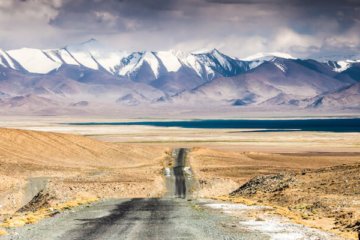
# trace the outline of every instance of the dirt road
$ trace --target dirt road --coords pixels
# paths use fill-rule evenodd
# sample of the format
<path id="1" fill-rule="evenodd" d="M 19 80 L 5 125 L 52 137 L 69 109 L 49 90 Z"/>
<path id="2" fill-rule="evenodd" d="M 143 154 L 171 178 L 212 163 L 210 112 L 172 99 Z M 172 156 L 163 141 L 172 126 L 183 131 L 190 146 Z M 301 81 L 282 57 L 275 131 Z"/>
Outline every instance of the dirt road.
<path id="1" fill-rule="evenodd" d="M 186 153 L 186 149 L 179 149 L 176 153 L 176 160 L 173 168 L 172 175 L 166 178 L 168 182 L 176 184 L 168 192 L 174 191 L 174 194 L 161 198 L 134 199 L 120 200 L 106 200 L 89 206 L 85 206 L 69 211 L 60 214 L 52 218 L 42 221 L 38 224 L 15 229 L 7 236 L 0 238 L 0 239 L 25 240 L 33 239 L 40 240 L 58 240 L 62 239 L 73 240 L 95 240 L 136 239 L 229 239 L 242 239 L 255 240 L 271 239 L 270 236 L 259 231 L 246 229 L 239 224 L 239 219 L 233 216 L 222 213 L 221 209 L 217 210 L 212 210 L 206 207 L 207 201 L 192 200 L 188 198 L 186 184 L 189 181 L 184 172 Z"/>
<path id="2" fill-rule="evenodd" d="M 174 175 L 175 179 L 175 195 L 178 197 L 185 198 L 186 196 L 186 182 L 184 173 L 186 150 L 182 148 L 180 149 L 179 149 L 175 163 L 175 165 L 173 168 Z"/>

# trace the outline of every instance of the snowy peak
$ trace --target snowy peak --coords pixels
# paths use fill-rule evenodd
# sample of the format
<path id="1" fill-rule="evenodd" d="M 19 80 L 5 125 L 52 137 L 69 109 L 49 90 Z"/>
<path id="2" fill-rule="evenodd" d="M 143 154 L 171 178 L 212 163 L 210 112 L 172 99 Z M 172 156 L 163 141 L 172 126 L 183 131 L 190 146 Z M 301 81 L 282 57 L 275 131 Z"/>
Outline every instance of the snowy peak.
<path id="1" fill-rule="evenodd" d="M 71 55 L 74 60 L 75 58 L 77 64 L 93 69 L 98 70 L 102 68 L 109 72 L 114 74 L 118 65 L 120 65 L 121 60 L 128 55 L 126 52 L 116 51 L 108 48 L 100 43 L 94 39 L 89 40 L 79 44 L 75 44 L 66 46 L 63 50 L 67 51 Z"/>
<path id="2" fill-rule="evenodd" d="M 176 52 L 172 50 L 168 51 L 160 51 L 156 53 L 156 55 L 162 63 L 168 72 L 175 72 L 179 70 L 181 68 L 182 64 L 179 59 L 178 56 L 182 54 L 183 53 Z"/>
<path id="3" fill-rule="evenodd" d="M 198 54 L 194 54 L 200 58 L 200 61 L 203 61 L 203 63 L 207 64 L 210 66 L 214 67 L 218 65 L 219 65 L 223 68 L 229 70 L 231 70 L 231 65 L 229 61 L 229 57 L 226 56 L 220 52 L 216 49 L 214 49 L 210 51 L 210 52 Z"/>
<path id="4" fill-rule="evenodd" d="M 2 66 L 6 68 L 10 68 L 16 70 L 20 70 L 21 67 L 13 60 L 4 50 L 0 49 L 0 66 Z"/>
<path id="5" fill-rule="evenodd" d="M 274 52 L 270 53 L 259 53 L 245 58 L 242 60 L 248 62 L 249 66 L 249 69 L 253 69 L 257 67 L 265 62 L 274 62 L 278 59 L 288 59 L 292 60 L 297 59 L 292 56 L 286 53 L 277 52 Z M 277 67 L 284 72 L 284 69 L 278 63 Z"/>
<path id="6" fill-rule="evenodd" d="M 273 59 L 274 58 L 292 59 L 297 59 L 289 54 L 278 52 L 272 52 L 270 53 L 258 53 L 254 55 L 247 57 L 241 60 L 248 61 L 269 61 Z"/>
<path id="7" fill-rule="evenodd" d="M 142 71 L 150 74 L 154 79 L 170 73 L 176 73 L 184 69 L 188 69 L 197 76 L 208 81 L 218 76 L 234 76 L 250 69 L 259 64 L 252 62 L 247 62 L 229 57 L 218 50 L 214 49 L 189 53 L 183 53 L 175 50 L 154 52 L 149 51 L 128 53 L 124 51 L 114 51 L 101 44 L 93 38 L 89 40 L 78 44 L 69 45 L 60 49 L 53 49 L 45 50 L 26 48 L 4 52 L 0 52 L 1 58 L 0 65 L 10 68 L 17 69 L 21 67 L 27 71 L 33 73 L 45 74 L 57 69 L 62 65 L 71 65 L 82 66 L 96 70 L 104 70 L 115 76 L 137 76 L 137 73 Z"/>
<path id="8" fill-rule="evenodd" d="M 45 74 L 61 66 L 61 63 L 55 61 L 50 57 L 43 51 L 38 49 L 28 48 L 23 48 L 21 49 L 8 51 L 9 56 L 14 59 L 25 69 L 29 72 L 36 73 Z"/>
<path id="9" fill-rule="evenodd" d="M 121 60 L 121 64 L 118 67 L 118 75 L 123 76 L 136 77 L 137 73 L 141 71 L 142 68 L 146 66 L 150 68 L 152 75 L 157 78 L 159 76 L 160 72 L 160 62 L 155 53 L 151 52 L 135 52 L 124 58 Z"/>
<path id="10" fill-rule="evenodd" d="M 233 76 L 249 70 L 249 65 L 245 62 L 240 60 L 234 59 L 222 53 L 218 49 L 214 49 L 205 53 L 201 53 L 193 54 L 197 59 L 200 64 L 201 65 L 205 66 L 203 75 L 204 74 L 211 78 L 210 79 L 214 77 L 218 74 L 225 76 Z"/>
<path id="11" fill-rule="evenodd" d="M 205 107 L 211 104 L 230 107 L 260 107 L 277 106 L 302 108 L 312 104 L 316 107 L 320 106 L 345 105 L 355 108 L 359 102 L 359 85 L 353 85 L 360 81 L 360 60 L 348 60 L 321 62 L 310 59 L 302 60 L 283 53 L 258 54 L 244 60 L 231 57 L 215 49 L 206 51 L 187 53 L 172 50 L 155 52 L 151 51 L 127 52 L 108 49 L 92 39 L 79 44 L 69 45 L 63 48 L 46 50 L 27 48 L 8 51 L 0 50 L 0 90 L 1 101 L 11 107 L 18 107 L 27 102 L 34 102 L 34 106 L 47 105 L 47 103 L 35 97 L 44 97 L 57 101 L 67 101 L 66 106 L 76 103 L 84 103 L 84 107 L 99 103 L 109 105 L 114 104 L 127 106 L 147 104 L 180 104 L 184 106 L 204 104 Z M 6 99 L 11 99 L 14 104 L 8 104 Z"/>
<path id="12" fill-rule="evenodd" d="M 327 63 L 331 68 L 332 66 L 333 71 L 339 72 L 340 73 L 347 70 L 348 69 L 354 65 L 354 64 L 359 63 L 360 63 L 360 60 L 342 60 L 340 61 L 328 61 Z"/>
<path id="13" fill-rule="evenodd" d="M 80 63 L 65 49 L 61 49 L 59 50 L 46 50 L 45 53 L 53 60 L 62 64 L 76 65 L 80 65 Z"/>
<path id="14" fill-rule="evenodd" d="M 152 72 L 156 78 L 158 78 L 160 73 L 160 62 L 155 53 L 147 51 L 143 53 L 142 57 L 139 62 L 137 68 L 139 68 L 145 63 L 147 63 L 150 67 L 152 71 Z M 136 71 L 136 68 L 135 69 Z"/>
<path id="15" fill-rule="evenodd" d="M 99 69 L 99 65 L 98 64 L 94 58 L 92 54 L 90 49 L 87 49 L 87 47 L 83 45 L 79 44 L 81 45 L 77 45 L 67 46 L 65 49 L 78 63 L 86 67 L 97 70 Z"/>
<path id="16" fill-rule="evenodd" d="M 288 65 L 292 62 L 296 61 L 294 57 L 288 54 L 279 52 L 265 53 L 260 53 L 247 58 L 243 60 L 229 56 L 216 49 L 186 53 L 174 50 L 154 52 L 150 51 L 136 52 L 116 51 L 108 48 L 94 39 L 89 40 L 78 44 L 72 44 L 60 49 L 52 49 L 46 50 L 27 48 L 8 51 L 4 51 L 0 50 L 0 66 L 32 73 L 45 74 L 57 69 L 63 65 L 70 65 L 87 68 L 113 75 L 113 77 L 123 77 L 133 81 L 149 83 L 156 85 L 166 83 L 170 89 L 182 89 L 183 84 L 188 87 L 195 83 L 203 83 L 219 77 L 230 77 L 235 76 L 253 69 L 264 63 L 271 63 L 274 69 L 286 73 L 288 72 Z M 344 60 L 342 61 L 334 61 L 323 63 L 317 63 L 325 66 L 330 75 L 345 71 L 360 62 L 359 60 Z M 177 79 L 173 81 L 188 78 L 181 83 L 168 83 L 173 78 Z M 311 68 L 310 64 L 303 64 L 306 68 Z M 314 68 L 313 71 L 319 71 Z M 193 83 L 189 80 L 192 79 Z"/>

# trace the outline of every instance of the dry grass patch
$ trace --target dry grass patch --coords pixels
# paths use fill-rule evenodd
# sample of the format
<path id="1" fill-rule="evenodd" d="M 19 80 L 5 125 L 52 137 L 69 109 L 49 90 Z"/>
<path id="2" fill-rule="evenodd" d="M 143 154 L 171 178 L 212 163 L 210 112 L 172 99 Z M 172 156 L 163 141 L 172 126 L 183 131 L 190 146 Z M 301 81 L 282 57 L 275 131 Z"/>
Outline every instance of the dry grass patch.
<path id="1" fill-rule="evenodd" d="M 39 209 L 33 212 L 17 213 L 10 217 L 5 219 L 1 224 L 0 222 L 0 227 L 7 228 L 21 227 L 27 224 L 34 224 L 45 218 L 51 217 L 61 212 L 62 211 L 72 209 L 72 208 L 93 203 L 99 200 L 99 198 L 92 197 L 90 198 L 78 198 L 74 200 L 62 203 L 57 204 L 52 207 L 44 208 Z"/>
<path id="2" fill-rule="evenodd" d="M 4 236 L 8 234 L 7 231 L 6 231 L 2 229 L 0 229 L 0 236 Z"/>

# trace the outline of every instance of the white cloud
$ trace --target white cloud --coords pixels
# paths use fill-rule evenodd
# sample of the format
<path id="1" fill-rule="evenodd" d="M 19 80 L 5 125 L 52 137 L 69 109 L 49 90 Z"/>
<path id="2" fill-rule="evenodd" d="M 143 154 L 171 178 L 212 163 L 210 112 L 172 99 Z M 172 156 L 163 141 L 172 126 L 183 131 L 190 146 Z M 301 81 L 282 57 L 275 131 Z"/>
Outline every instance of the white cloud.
<path id="1" fill-rule="evenodd" d="M 351 18 L 351 10 L 344 8 L 333 15 L 324 11 L 316 14 L 304 11 L 304 6 L 287 8 L 282 5 L 267 5 L 249 4 L 252 0 L 246 0 L 247 4 L 222 4 L 199 0 L 159 0 L 149 1 L 145 0 L 129 1 L 107 0 L 0 0 L 0 48 L 36 47 L 45 48 L 60 47 L 70 43 L 83 41 L 93 37 L 117 49 L 131 50 L 163 50 L 174 48 L 186 51 L 207 48 L 216 48 L 232 56 L 244 57 L 260 52 L 283 51 L 296 56 L 300 54 L 305 56 L 316 51 L 327 51 L 331 48 L 360 48 L 359 32 L 360 26 L 359 17 Z M 318 3 L 317 8 L 322 5 Z"/>
<path id="2" fill-rule="evenodd" d="M 118 16 L 116 16 L 109 12 L 103 11 L 95 11 L 94 13 L 97 19 L 102 22 L 106 22 L 112 25 L 116 24 L 116 20 L 118 19 Z"/>

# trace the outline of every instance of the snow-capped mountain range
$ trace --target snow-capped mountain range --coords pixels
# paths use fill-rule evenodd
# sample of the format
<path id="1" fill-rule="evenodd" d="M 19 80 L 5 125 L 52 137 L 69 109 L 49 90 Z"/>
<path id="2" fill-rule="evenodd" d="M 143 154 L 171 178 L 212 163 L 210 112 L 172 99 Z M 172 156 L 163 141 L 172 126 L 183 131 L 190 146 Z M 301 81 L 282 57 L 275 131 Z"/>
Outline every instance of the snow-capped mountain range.
<path id="1" fill-rule="evenodd" d="M 93 39 L 86 42 L 55 49 L 46 50 L 27 48 L 5 51 L 0 49 L 0 107 L 4 109 L 18 108 L 35 111 L 41 108 L 86 108 L 95 104 L 112 104 L 118 106 L 150 105 L 155 106 L 173 105 L 198 106 L 212 104 L 219 106 L 226 106 L 248 108 L 260 108 L 266 106 L 306 108 L 343 108 L 360 109 L 359 85 L 360 81 L 360 59 L 325 60 L 299 59 L 284 53 L 262 53 L 243 59 L 228 56 L 215 49 L 208 51 L 189 53 L 171 50 L 154 52 L 150 51 L 137 52 L 115 51 L 106 48 Z"/>
<path id="2" fill-rule="evenodd" d="M 147 65 L 153 78 L 158 78 L 164 74 L 171 72 L 177 72 L 181 68 L 187 68 L 195 73 L 198 77 L 211 79 L 217 75 L 217 71 L 226 74 L 236 74 L 248 69 L 248 65 L 243 61 L 231 58 L 223 54 L 215 49 L 208 52 L 194 54 L 190 53 L 186 54 L 175 50 L 154 52 L 149 51 L 128 53 L 124 51 L 112 51 L 100 45 L 93 39 L 81 44 L 67 46 L 60 49 L 43 50 L 39 49 L 25 48 L 7 51 L 0 50 L 0 65 L 15 70 L 22 70 L 31 73 L 46 74 L 57 69 L 63 65 L 71 65 L 84 67 L 95 70 L 104 70 L 115 76 L 128 77 L 136 77 L 135 74 Z"/>

